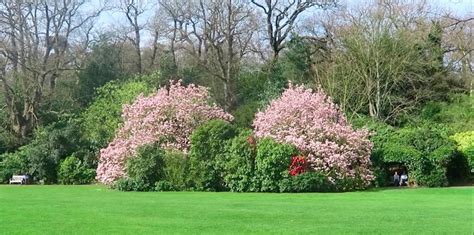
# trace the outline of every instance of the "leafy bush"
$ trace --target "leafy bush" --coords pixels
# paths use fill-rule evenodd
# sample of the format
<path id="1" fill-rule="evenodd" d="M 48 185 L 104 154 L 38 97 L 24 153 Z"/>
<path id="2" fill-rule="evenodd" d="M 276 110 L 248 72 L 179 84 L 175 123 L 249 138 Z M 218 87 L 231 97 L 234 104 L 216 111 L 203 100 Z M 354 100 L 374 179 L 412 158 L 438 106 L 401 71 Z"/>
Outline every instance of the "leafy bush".
<path id="1" fill-rule="evenodd" d="M 119 48 L 115 47 L 113 43 L 108 38 L 103 35 L 100 35 L 99 40 L 92 45 L 90 54 L 86 59 L 84 68 L 78 74 L 78 83 L 76 86 L 76 95 L 80 102 L 85 105 L 89 103 L 95 96 L 95 89 L 102 86 L 109 81 L 123 78 L 125 73 L 121 65 L 121 52 Z"/>
<path id="2" fill-rule="evenodd" d="M 15 136 L 14 134 L 0 126 L 0 154 L 1 154 L 15 150 L 18 146 L 19 145 L 18 140 Z M 0 120 L 4 118 L 5 117 L 2 117 L 3 114 L 1 110 L 0 113 Z M 1 162 L 1 158 L 0 160 Z"/>
<path id="3" fill-rule="evenodd" d="M 169 88 L 165 87 L 160 88 L 157 92 L 148 97 L 140 96 L 133 104 L 124 106 L 123 112 L 124 124 L 119 130 L 114 140 L 105 148 L 100 151 L 100 157 L 97 172 L 97 178 L 101 183 L 110 184 L 124 174 L 123 164 L 126 159 L 135 154 L 137 148 L 141 146 L 159 141 L 162 147 L 167 150 L 179 150 L 185 152 L 189 151 L 190 143 L 190 137 L 193 131 L 201 125 L 213 119 L 233 120 L 233 117 L 214 104 L 210 104 L 210 95 L 206 87 L 192 85 L 184 86 L 179 82 L 171 84 Z"/>
<path id="4" fill-rule="evenodd" d="M 170 181 L 162 180 L 164 181 L 160 181 L 156 182 L 155 189 L 155 191 L 163 192 L 166 191 L 176 191 L 176 188 L 173 183 L 169 182 Z"/>
<path id="5" fill-rule="evenodd" d="M 95 169 L 91 169 L 86 166 L 82 161 L 74 156 L 70 156 L 65 159 L 60 165 L 58 174 L 59 182 L 63 184 L 86 184 L 90 183 L 94 180 L 95 176 Z"/>
<path id="6" fill-rule="evenodd" d="M 268 138 L 263 138 L 265 139 L 260 140 L 257 146 L 256 164 L 256 168 L 255 172 L 256 176 L 256 181 L 260 187 L 260 191 L 265 192 L 276 192 L 280 191 L 279 186 L 280 182 L 284 179 L 289 177 L 288 168 L 291 162 L 292 156 L 297 155 L 298 151 L 295 146 L 287 144 L 282 144 L 278 143 L 273 140 Z"/>
<path id="7" fill-rule="evenodd" d="M 422 121 L 429 121 L 444 125 L 454 132 L 459 132 L 474 131 L 474 97 L 467 95 L 455 95 L 447 102 L 436 102 L 428 103 L 422 110 L 421 115 L 415 119 L 422 119 Z"/>
<path id="8" fill-rule="evenodd" d="M 29 174 L 29 172 L 28 161 L 27 156 L 23 155 L 22 152 L 17 152 L 13 153 L 9 153 L 1 155 L 0 156 L 0 183 L 8 183 L 8 180 L 13 176 L 11 175 L 24 174 Z"/>
<path id="9" fill-rule="evenodd" d="M 306 172 L 301 174 L 287 178 L 283 179 L 279 184 L 280 192 L 325 192 L 333 190 L 334 187 L 332 183 L 328 181 L 327 177 L 320 173 L 314 172 Z"/>
<path id="10" fill-rule="evenodd" d="M 404 165 L 408 168 L 409 178 L 414 181 L 417 185 L 433 187 L 436 186 L 446 186 L 450 180 L 455 179 L 448 179 L 447 168 L 466 169 L 462 166 L 454 166 L 453 163 L 459 164 L 463 164 L 462 161 L 455 161 L 456 151 L 456 147 L 453 142 L 449 140 L 448 136 L 449 130 L 443 126 L 427 123 L 421 124 L 416 127 L 407 127 L 396 130 L 384 131 L 378 133 L 372 137 L 374 144 L 374 150 L 372 154 L 373 163 L 380 173 L 380 177 L 387 177 L 385 168 L 392 163 L 399 163 Z M 383 180 L 380 180 L 379 185 L 384 184 Z"/>
<path id="11" fill-rule="evenodd" d="M 464 156 L 465 155 L 468 160 L 470 167 L 471 174 L 472 173 L 474 173 L 474 146 L 470 146 L 472 147 L 469 147 L 463 151 Z"/>
<path id="12" fill-rule="evenodd" d="M 35 131 L 34 136 L 31 142 L 19 148 L 16 152 L 8 154 L 6 158 L 11 160 L 16 159 L 22 159 L 23 165 L 21 170 L 15 167 L 8 162 L 4 164 L 7 167 L 14 167 L 11 169 L 5 169 L 8 174 L 7 175 L 14 171 L 23 174 L 27 174 L 31 175 L 33 181 L 41 181 L 45 183 L 56 183 L 58 179 L 58 173 L 59 165 L 65 158 L 82 149 L 87 149 L 89 143 L 83 139 L 80 130 L 78 121 L 74 119 L 69 119 L 54 123 L 45 127 L 39 128 Z"/>
<path id="13" fill-rule="evenodd" d="M 258 101 L 253 101 L 246 103 L 239 106 L 233 113 L 233 115 L 235 118 L 234 122 L 236 126 L 244 128 L 250 128 L 254 119 L 255 115 L 260 107 L 261 107 L 261 103 Z"/>
<path id="14" fill-rule="evenodd" d="M 117 189 L 121 191 L 151 191 L 151 186 L 142 179 L 125 177 L 116 181 L 112 186 L 112 188 Z"/>
<path id="15" fill-rule="evenodd" d="M 262 112 L 257 113 L 254 122 L 256 137 L 261 138 L 267 137 L 272 138 L 279 142 L 293 144 L 305 155 L 314 171 L 322 172 L 332 180 L 353 179 L 362 179 L 352 181 L 362 183 L 352 186 L 355 188 L 366 188 L 374 178 L 370 168 L 370 156 L 372 145 L 367 130 L 355 130 L 346 120 L 345 116 L 326 94 L 320 90 L 314 92 L 301 86 L 295 87 L 291 86 L 283 92 L 280 98 L 273 100 L 267 108 Z"/>
<path id="16" fill-rule="evenodd" d="M 191 136 L 191 144 L 189 156 L 190 164 L 190 174 L 192 178 L 192 187 L 198 190 L 221 191 L 225 189 L 224 180 L 224 163 L 226 142 L 236 135 L 236 131 L 234 127 L 227 122 L 220 120 L 212 120 L 196 129 Z"/>
<path id="17" fill-rule="evenodd" d="M 457 151 L 451 159 L 447 166 L 446 173 L 449 183 L 449 184 L 454 185 L 459 184 L 463 185 L 471 181 L 473 175 L 471 171 L 467 157 L 462 153 Z"/>
<path id="18" fill-rule="evenodd" d="M 226 173 L 224 179 L 226 185 L 231 191 L 238 192 L 258 191 L 254 184 L 254 176 L 255 166 L 256 150 L 255 141 L 250 130 L 243 131 L 237 136 L 227 143 L 226 150 L 225 171 Z"/>
<path id="19" fill-rule="evenodd" d="M 120 125 L 122 121 L 122 117 L 121 117 L 123 105 L 131 103 L 139 94 L 143 93 L 148 94 L 154 88 L 145 82 L 133 80 L 123 82 L 112 81 L 101 87 L 96 90 L 97 94 L 97 98 L 93 102 L 82 114 L 82 118 L 83 122 L 82 127 L 85 137 L 91 141 L 96 148 L 101 148 L 106 146 L 109 141 L 111 141 Z"/>
<path id="20" fill-rule="evenodd" d="M 126 167 L 128 178 L 133 179 L 137 182 L 143 182 L 149 186 L 155 185 L 156 182 L 164 178 L 164 160 L 163 160 L 165 153 L 157 142 L 156 144 L 147 145 L 143 146 L 138 149 L 137 156 L 128 159 Z"/>
<path id="21" fill-rule="evenodd" d="M 187 185 L 186 185 L 188 174 L 189 169 L 187 157 L 185 154 L 179 151 L 167 151 L 164 156 L 164 179 L 173 186 L 173 190 L 182 190 L 186 189 Z M 156 190 L 159 191 L 161 190 Z"/>
<path id="22" fill-rule="evenodd" d="M 463 132 L 457 133 L 451 136 L 450 138 L 456 142 L 458 150 L 465 156 L 468 162 L 469 166 L 471 172 L 474 172 L 474 131 L 466 131 L 468 132 Z"/>

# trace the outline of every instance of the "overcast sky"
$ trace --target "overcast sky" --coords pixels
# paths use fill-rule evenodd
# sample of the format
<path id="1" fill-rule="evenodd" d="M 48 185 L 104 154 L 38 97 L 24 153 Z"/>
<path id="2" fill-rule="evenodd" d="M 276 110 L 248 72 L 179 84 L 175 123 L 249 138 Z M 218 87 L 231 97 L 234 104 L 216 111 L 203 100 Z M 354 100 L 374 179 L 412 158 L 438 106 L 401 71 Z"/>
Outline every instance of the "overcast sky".
<path id="1" fill-rule="evenodd" d="M 453 15 L 464 18 L 470 17 L 474 17 L 474 0 L 427 0 L 428 3 L 435 8 L 444 9 L 450 11 Z M 112 30 L 116 30 L 123 25 L 126 25 L 127 21 L 124 15 L 116 10 L 110 10 L 101 14 L 101 15 L 97 22 L 99 28 L 102 28 Z M 143 14 L 141 18 L 142 23 L 149 20 L 153 14 L 157 6 L 157 0 L 137 0 L 150 5 L 150 9 Z M 363 4 L 369 4 L 369 2 L 374 0 L 339 0 L 339 4 L 344 7 L 348 7 L 349 8 Z M 105 2 L 114 3 L 120 0 L 91 0 L 90 7 L 93 8 L 99 7 L 99 4 L 103 4 Z M 306 15 L 310 16 L 312 13 L 316 13 L 316 10 L 309 9 Z M 415 0 L 386 0 L 389 1 L 399 1 L 412 2 Z M 152 38 L 148 35 L 143 35 L 146 42 L 148 38 Z"/>
<path id="2" fill-rule="evenodd" d="M 463 16 L 474 15 L 474 0 L 427 0 L 432 5 L 447 9 L 456 15 Z M 121 14 L 116 11 L 111 10 L 104 13 L 100 16 L 99 23 L 102 25 L 113 25 L 121 23 L 125 23 L 125 17 Z M 367 2 L 363 0 L 339 0 L 341 5 L 349 7 L 359 5 L 363 2 Z M 143 17 L 150 17 L 155 9 L 150 8 L 150 10 Z M 93 5 L 99 4 L 99 2 L 103 2 L 104 0 L 99 1 L 91 1 Z M 158 1 L 144 0 L 138 0 L 141 1 L 151 3 L 156 2 Z M 118 0 L 114 0 L 110 2 L 114 2 Z M 399 0 L 391 0 L 394 1 L 401 1 Z M 158 4 L 154 3 L 155 7 Z M 401 0 L 406 1 L 408 0 Z"/>

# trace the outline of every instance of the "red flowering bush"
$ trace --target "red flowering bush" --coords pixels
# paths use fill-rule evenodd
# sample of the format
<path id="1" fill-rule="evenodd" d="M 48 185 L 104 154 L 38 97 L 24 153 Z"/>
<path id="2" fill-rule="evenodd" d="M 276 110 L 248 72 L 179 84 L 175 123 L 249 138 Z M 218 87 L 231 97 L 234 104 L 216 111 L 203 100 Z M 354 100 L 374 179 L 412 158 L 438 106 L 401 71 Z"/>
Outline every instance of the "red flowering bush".
<path id="1" fill-rule="evenodd" d="M 208 91 L 205 87 L 192 85 L 184 86 L 179 82 L 170 85 L 169 89 L 162 87 L 154 94 L 148 97 L 140 95 L 133 104 L 124 106 L 122 115 L 124 122 L 123 126 L 119 130 L 114 140 L 110 143 L 108 147 L 101 150 L 97 172 L 97 180 L 108 185 L 125 175 L 125 163 L 128 158 L 135 155 L 138 148 L 141 146 L 154 143 L 160 141 L 162 148 L 179 150 L 185 152 L 189 150 L 190 141 L 189 138 L 193 130 L 202 124 L 213 119 L 233 120 L 233 117 L 214 104 L 209 103 L 210 97 Z"/>
<path id="2" fill-rule="evenodd" d="M 295 176 L 300 174 L 306 172 L 306 171 L 308 167 L 308 163 L 304 157 L 302 156 L 293 156 L 292 159 L 291 163 L 289 167 L 289 173 L 291 176 Z"/>
<path id="3" fill-rule="evenodd" d="M 281 97 L 271 102 L 269 106 L 262 112 L 257 113 L 253 124 L 255 128 L 255 137 L 260 138 L 268 137 L 280 142 L 295 145 L 306 158 L 310 167 L 317 172 L 321 172 L 332 182 L 351 182 L 350 188 L 362 188 L 368 186 L 374 177 L 370 167 L 370 157 L 372 145 L 369 139 L 369 133 L 365 130 L 354 130 L 343 114 L 327 95 L 320 91 L 314 92 L 310 89 L 306 89 L 302 86 L 295 87 L 290 84 L 289 88 L 284 91 Z"/>

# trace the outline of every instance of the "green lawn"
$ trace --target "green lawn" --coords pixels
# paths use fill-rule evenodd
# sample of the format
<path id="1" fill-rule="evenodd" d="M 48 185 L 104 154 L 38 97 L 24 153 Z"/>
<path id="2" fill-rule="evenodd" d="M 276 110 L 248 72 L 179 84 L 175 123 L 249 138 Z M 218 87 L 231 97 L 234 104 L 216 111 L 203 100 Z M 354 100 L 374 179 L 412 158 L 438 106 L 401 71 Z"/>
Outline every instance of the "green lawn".
<path id="1" fill-rule="evenodd" d="M 0 233 L 15 234 L 94 234 L 98 233 L 107 234 L 206 233 L 220 234 L 225 233 L 270 233 L 274 234 L 317 233 L 323 234 L 360 233 L 366 234 L 381 233 L 385 234 L 390 233 L 430 234 L 434 233 L 453 234 L 473 234 L 473 187 L 428 189 L 392 189 L 361 192 L 336 193 L 288 194 L 232 193 L 173 192 L 162 193 L 154 192 L 146 193 L 113 191 L 101 186 L 9 186 L 0 186 Z"/>

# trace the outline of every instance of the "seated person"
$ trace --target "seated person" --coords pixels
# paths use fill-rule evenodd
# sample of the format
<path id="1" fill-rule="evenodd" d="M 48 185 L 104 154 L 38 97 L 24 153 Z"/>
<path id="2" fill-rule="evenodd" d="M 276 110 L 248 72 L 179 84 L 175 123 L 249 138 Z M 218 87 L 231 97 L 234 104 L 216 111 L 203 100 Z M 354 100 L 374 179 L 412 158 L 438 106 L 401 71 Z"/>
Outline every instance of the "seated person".
<path id="1" fill-rule="evenodd" d="M 400 180 L 400 186 L 405 185 L 409 185 L 407 184 L 408 180 L 408 177 L 406 173 L 405 172 L 401 175 Z"/>

